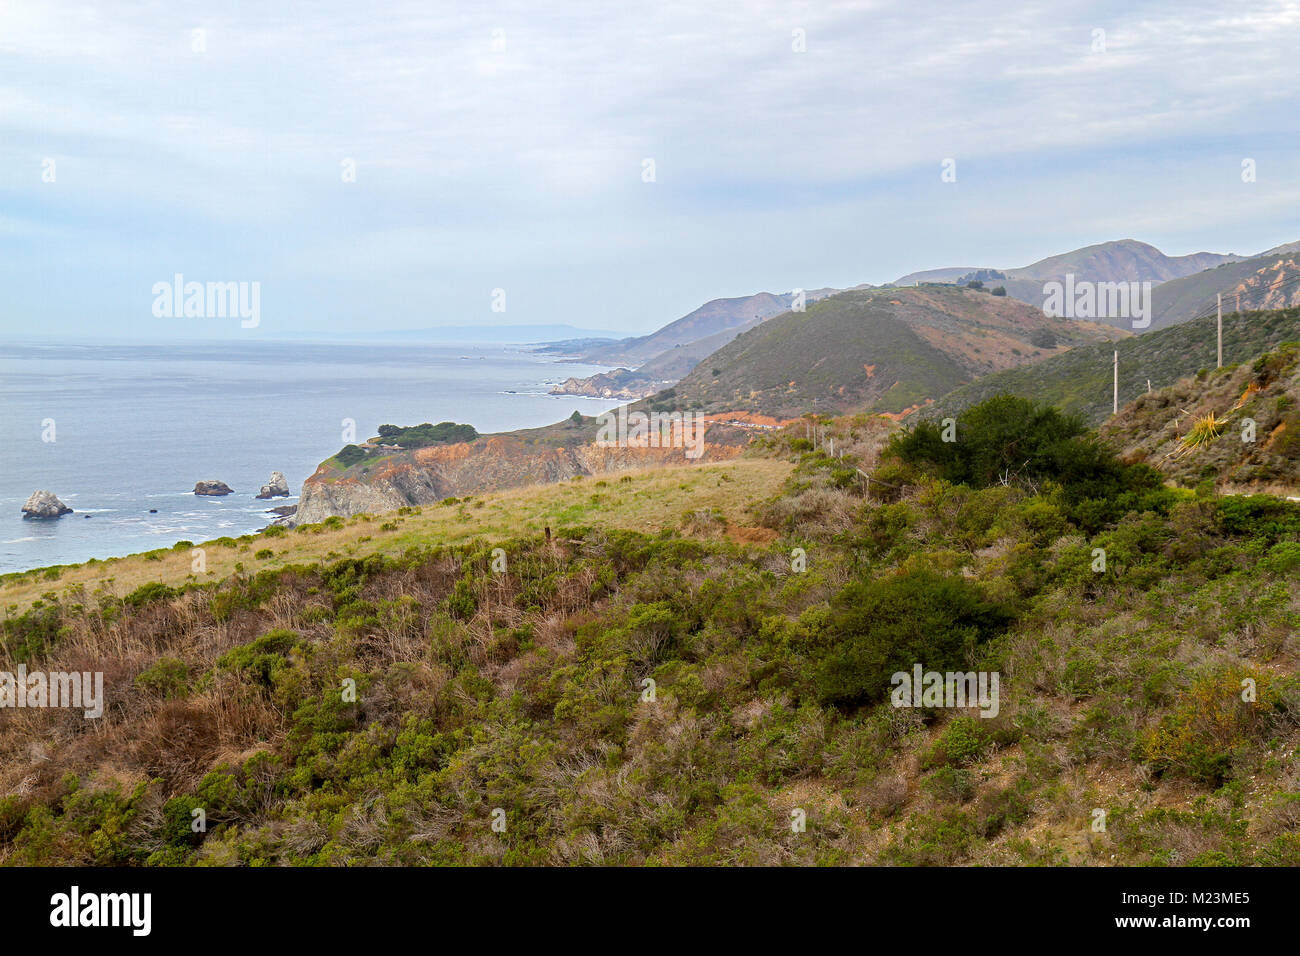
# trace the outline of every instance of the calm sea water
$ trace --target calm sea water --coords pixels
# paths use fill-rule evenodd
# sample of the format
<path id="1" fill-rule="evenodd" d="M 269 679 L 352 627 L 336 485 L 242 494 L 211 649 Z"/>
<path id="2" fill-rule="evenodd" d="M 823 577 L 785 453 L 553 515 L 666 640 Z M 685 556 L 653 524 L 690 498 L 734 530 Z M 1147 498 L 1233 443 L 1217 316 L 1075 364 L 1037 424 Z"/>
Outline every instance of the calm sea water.
<path id="1" fill-rule="evenodd" d="M 618 402 L 546 395 L 551 383 L 601 370 L 591 366 L 559 363 L 521 347 L 316 344 L 249 342 L 169 345 L 0 345 L 0 572 L 114 556 L 256 530 L 270 521 L 266 508 L 295 502 L 303 480 L 344 444 L 343 419 L 355 420 L 357 441 L 375 435 L 379 425 L 445 421 L 470 422 L 483 433 L 558 422 L 576 408 L 594 415 Z M 76 512 L 56 520 L 24 520 L 19 509 L 36 489 L 51 490 Z M 274 469 L 284 472 L 295 497 L 258 501 L 254 497 Z M 236 492 L 222 499 L 193 496 L 196 480 L 223 480 Z"/>

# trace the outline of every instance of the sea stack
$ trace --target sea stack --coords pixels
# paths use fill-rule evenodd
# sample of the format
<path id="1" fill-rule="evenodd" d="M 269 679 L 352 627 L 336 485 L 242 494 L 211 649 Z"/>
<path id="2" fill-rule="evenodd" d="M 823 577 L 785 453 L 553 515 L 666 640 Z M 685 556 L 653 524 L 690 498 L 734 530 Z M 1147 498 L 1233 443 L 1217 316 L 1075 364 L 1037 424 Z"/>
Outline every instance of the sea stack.
<path id="1" fill-rule="evenodd" d="M 37 490 L 29 497 L 21 510 L 25 518 L 56 518 L 73 511 L 69 507 L 49 491 Z"/>
<path id="2" fill-rule="evenodd" d="M 193 494 L 201 496 L 223 496 L 231 494 L 233 490 L 223 482 L 214 480 L 200 481 L 196 484 Z"/>
<path id="3" fill-rule="evenodd" d="M 262 486 L 256 499 L 268 499 L 276 497 L 287 497 L 291 495 L 285 476 L 280 471 L 272 471 L 269 483 Z"/>

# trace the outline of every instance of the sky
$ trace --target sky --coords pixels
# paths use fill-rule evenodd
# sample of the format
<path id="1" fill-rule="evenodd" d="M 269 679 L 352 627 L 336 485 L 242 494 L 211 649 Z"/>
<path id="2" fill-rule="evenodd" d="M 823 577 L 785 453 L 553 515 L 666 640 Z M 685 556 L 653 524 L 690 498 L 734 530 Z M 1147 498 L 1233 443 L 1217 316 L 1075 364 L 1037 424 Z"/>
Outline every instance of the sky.
<path id="1" fill-rule="evenodd" d="M 328 335 L 451 325 L 562 324 L 639 333 L 658 327 L 717 297 L 886 282 L 912 271 L 949 266 L 1012 267 L 1095 242 L 1134 237 L 1175 255 L 1200 251 L 1252 253 L 1300 238 L 1300 3 L 1296 2 L 877 2 L 412 2 L 166 2 L 0 0 L 0 335 L 139 338 Z M 186 282 L 257 283 L 257 324 L 227 315 L 160 315 L 158 288 L 181 274 Z"/>

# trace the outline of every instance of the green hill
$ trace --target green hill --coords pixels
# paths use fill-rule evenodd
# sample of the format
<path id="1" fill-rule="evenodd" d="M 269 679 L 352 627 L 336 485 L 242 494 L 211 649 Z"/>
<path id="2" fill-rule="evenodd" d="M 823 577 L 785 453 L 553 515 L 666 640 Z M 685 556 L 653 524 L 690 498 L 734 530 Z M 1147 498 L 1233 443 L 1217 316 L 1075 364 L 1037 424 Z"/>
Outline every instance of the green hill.
<path id="1" fill-rule="evenodd" d="M 1151 388 L 1162 388 L 1216 364 L 1215 316 L 1211 316 L 1119 341 L 1081 346 L 1034 365 L 1010 369 L 986 376 L 954 390 L 917 414 L 926 419 L 947 417 L 1002 391 L 1084 416 L 1085 421 L 1095 425 L 1105 420 L 1112 412 L 1112 351 L 1119 351 L 1119 403 L 1123 406 Z M 1250 360 L 1288 340 L 1300 340 L 1300 307 L 1283 310 L 1224 315 L 1224 360 L 1226 365 Z"/>
<path id="2" fill-rule="evenodd" d="M 954 383 L 970 381 L 981 374 L 1046 358 L 1074 345 L 1106 339 L 1123 334 L 1098 325 L 1053 318 L 1018 300 L 965 289 L 930 287 L 843 292 L 808 307 L 805 312 L 780 315 L 744 333 L 708 357 L 672 389 L 647 400 L 656 407 L 699 408 L 710 412 L 745 411 L 787 419 L 815 409 L 829 412 L 865 409 L 897 414 L 949 391 Z"/>

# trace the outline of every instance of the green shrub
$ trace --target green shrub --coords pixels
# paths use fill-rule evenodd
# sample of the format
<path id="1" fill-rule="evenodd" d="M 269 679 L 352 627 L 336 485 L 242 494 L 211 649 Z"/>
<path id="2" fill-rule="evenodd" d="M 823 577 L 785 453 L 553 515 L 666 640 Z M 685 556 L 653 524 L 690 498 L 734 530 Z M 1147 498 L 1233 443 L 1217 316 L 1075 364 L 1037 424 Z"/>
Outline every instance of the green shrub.
<path id="1" fill-rule="evenodd" d="M 816 668 L 815 682 L 822 701 L 847 706 L 880 700 L 885 697 L 894 672 L 910 672 L 918 662 L 927 670 L 964 669 L 976 648 L 1004 628 L 1013 619 L 1009 609 L 986 599 L 979 586 L 959 576 L 944 576 L 928 570 L 913 570 L 876 581 L 851 583 L 834 598 L 828 632 L 829 645 Z"/>
<path id="2" fill-rule="evenodd" d="M 1094 532 L 1131 510 L 1166 510 L 1172 503 L 1172 494 L 1164 489 L 1161 474 L 1147 465 L 1125 465 L 1093 434 L 1087 432 L 1081 419 L 1016 396 L 999 394 L 961 412 L 955 420 L 955 440 L 944 442 L 945 429 L 941 422 L 925 421 L 892 437 L 885 452 L 901 461 L 953 483 L 978 488 L 1007 484 L 1055 489 L 1054 498 L 1064 512 L 1085 531 Z"/>
<path id="3" fill-rule="evenodd" d="M 1223 532 L 1235 536 L 1250 536 L 1272 541 L 1284 536 L 1300 536 L 1300 505 L 1266 495 L 1232 496 L 1220 497 L 1216 503 L 1218 522 Z"/>
<path id="4" fill-rule="evenodd" d="M 1086 432 L 1082 420 L 1019 397 L 1004 394 L 995 396 L 961 412 L 956 418 L 954 440 L 944 441 L 945 427 L 941 422 L 924 421 L 890 439 L 887 452 L 907 463 L 933 468 L 937 475 L 953 483 L 982 488 L 1004 480 L 1056 478 L 1097 464 L 1102 457 L 1098 445 L 1077 441 Z"/>
<path id="5" fill-rule="evenodd" d="M 58 605 L 36 601 L 32 607 L 20 615 L 6 618 L 0 622 L 0 631 L 3 635 L 3 645 L 5 652 L 19 662 L 26 661 L 44 654 L 55 644 L 61 632 L 63 617 Z"/>
<path id="6" fill-rule="evenodd" d="M 444 421 L 435 425 L 427 422 L 417 426 L 403 427 L 391 425 L 381 425 L 378 430 L 378 435 L 384 444 L 398 445 L 403 448 L 417 448 L 474 441 L 479 435 L 472 425 Z M 582 419 L 580 413 L 575 410 L 573 421 L 580 423 Z"/>
<path id="7" fill-rule="evenodd" d="M 141 586 L 123 598 L 124 603 L 131 607 L 136 608 L 157 600 L 165 600 L 174 597 L 177 592 L 172 588 L 159 582 L 150 582 Z"/>
<path id="8" fill-rule="evenodd" d="M 1270 550 L 1267 556 L 1261 563 L 1262 569 L 1280 574 L 1286 574 L 1300 568 L 1300 542 L 1292 541 L 1285 541 L 1274 545 Z"/>
<path id="9" fill-rule="evenodd" d="M 334 456 L 334 460 L 341 464 L 344 468 L 348 468 L 367 458 L 367 451 L 354 444 L 350 444 L 345 446 Z"/>
<path id="10" fill-rule="evenodd" d="M 976 760 L 990 746 L 992 738 L 982 718 L 959 714 L 949 722 L 942 733 L 922 756 L 921 764 L 923 768 L 963 766 Z"/>
<path id="11" fill-rule="evenodd" d="M 136 677 L 135 684 L 140 690 L 163 699 L 178 699 L 186 696 L 188 684 L 188 668 L 184 662 L 176 658 L 164 657 L 155 662 L 152 666 Z"/>
<path id="12" fill-rule="evenodd" d="M 923 780 L 922 787 L 943 802 L 965 803 L 974 796 L 976 789 L 973 775 L 969 770 L 953 766 L 942 766 Z"/>
<path id="13" fill-rule="evenodd" d="M 1218 785 L 1230 778 L 1235 764 L 1248 759 L 1250 750 L 1264 740 L 1288 707 L 1275 678 L 1267 671 L 1250 671 L 1238 665 L 1209 672 L 1196 679 L 1183 696 L 1183 703 L 1146 734 L 1141 745 L 1141 756 L 1159 769 L 1175 769 L 1196 780 Z M 1254 681 L 1255 701 L 1243 700 L 1243 682 L 1248 678 Z"/>
<path id="14" fill-rule="evenodd" d="M 217 666 L 233 671 L 243 673 L 267 687 L 273 686 L 278 675 L 287 665 L 287 656 L 294 649 L 303 645 L 299 634 L 285 629 L 275 629 L 249 643 L 232 649 L 218 659 Z"/>

